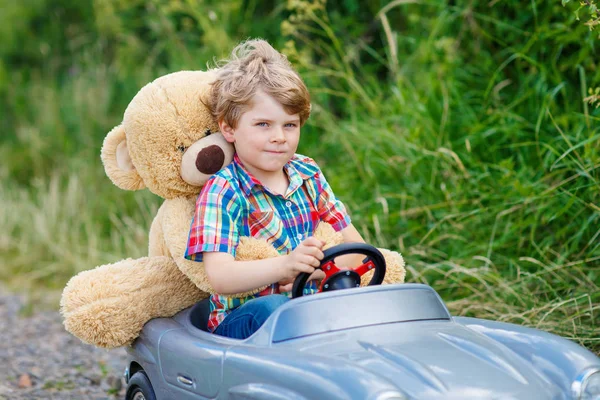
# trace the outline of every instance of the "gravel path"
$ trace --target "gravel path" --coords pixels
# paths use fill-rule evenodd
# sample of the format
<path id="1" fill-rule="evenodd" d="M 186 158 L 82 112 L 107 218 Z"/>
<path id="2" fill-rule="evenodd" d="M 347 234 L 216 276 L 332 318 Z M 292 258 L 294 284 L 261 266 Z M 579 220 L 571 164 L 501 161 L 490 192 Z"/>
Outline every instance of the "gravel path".
<path id="1" fill-rule="evenodd" d="M 124 348 L 108 351 L 84 344 L 64 330 L 61 318 L 57 311 L 36 311 L 25 317 L 29 308 L 24 296 L 12 294 L 0 287 L 0 399 L 109 399 L 124 398 L 124 382 L 122 375 L 126 361 L 126 354 Z"/>

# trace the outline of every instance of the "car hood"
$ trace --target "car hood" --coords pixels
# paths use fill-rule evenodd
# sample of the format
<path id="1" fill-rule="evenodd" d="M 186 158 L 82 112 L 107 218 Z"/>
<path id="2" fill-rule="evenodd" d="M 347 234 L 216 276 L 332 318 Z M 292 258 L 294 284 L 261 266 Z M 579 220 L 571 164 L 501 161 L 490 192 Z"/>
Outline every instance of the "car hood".
<path id="1" fill-rule="evenodd" d="M 295 341 L 295 350 L 338 357 L 378 375 L 397 386 L 399 390 L 410 398 L 429 399 L 565 399 L 565 390 L 549 377 L 540 372 L 529 362 L 505 346 L 452 320 L 446 321 L 427 321 L 367 327 L 345 332 L 327 334 Z"/>

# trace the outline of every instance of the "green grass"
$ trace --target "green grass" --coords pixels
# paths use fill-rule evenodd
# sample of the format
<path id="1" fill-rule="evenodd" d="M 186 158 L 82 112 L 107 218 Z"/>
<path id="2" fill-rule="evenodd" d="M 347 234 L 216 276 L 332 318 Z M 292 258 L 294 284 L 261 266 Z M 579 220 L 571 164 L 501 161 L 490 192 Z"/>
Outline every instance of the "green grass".
<path id="1" fill-rule="evenodd" d="M 10 134 L 0 136 L 0 252 L 2 259 L 0 278 L 15 287 L 60 289 L 74 273 L 123 258 L 142 256 L 146 253 L 148 228 L 161 200 L 147 192 L 127 193 L 114 187 L 104 173 L 98 155 L 104 135 L 119 122 L 129 100 L 144 83 L 167 72 L 188 68 L 201 68 L 214 56 L 221 57 L 237 41 L 251 35 L 270 39 L 290 56 L 309 86 L 315 103 L 299 151 L 317 159 L 339 197 L 346 203 L 359 230 L 372 244 L 401 251 L 408 264 L 408 281 L 429 283 L 440 293 L 453 313 L 511 322 L 556 332 L 600 353 L 597 331 L 600 301 L 600 109 L 582 101 L 591 88 L 600 87 L 596 32 L 590 32 L 571 12 L 579 6 L 532 2 L 399 2 L 380 13 L 382 6 L 359 7 L 357 2 L 321 4 L 296 3 L 296 8 L 275 7 L 275 12 L 256 2 L 232 1 L 209 5 L 214 15 L 186 2 L 165 2 L 152 8 L 106 1 L 117 8 L 89 9 L 89 3 L 59 12 L 63 21 L 74 21 L 70 31 L 48 23 L 38 28 L 70 46 L 57 47 L 58 55 L 41 63 L 33 45 L 6 52 L 0 65 L 0 125 Z M 11 62 L 19 67 L 11 80 L 1 74 Z"/>

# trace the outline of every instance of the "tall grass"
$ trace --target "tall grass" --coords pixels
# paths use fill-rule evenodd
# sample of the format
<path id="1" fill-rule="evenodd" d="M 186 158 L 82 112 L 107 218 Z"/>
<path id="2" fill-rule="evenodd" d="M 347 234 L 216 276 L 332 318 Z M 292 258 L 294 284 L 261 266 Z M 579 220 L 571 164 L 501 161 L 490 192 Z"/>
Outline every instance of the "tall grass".
<path id="1" fill-rule="evenodd" d="M 120 119 L 127 103 L 144 83 L 168 71 L 203 67 L 207 61 L 223 56 L 237 41 L 248 36 L 264 36 L 289 55 L 309 85 L 315 103 L 299 151 L 318 160 L 339 197 L 347 204 L 355 224 L 370 243 L 401 251 L 408 263 L 410 282 L 425 282 L 437 289 L 455 314 L 482 317 L 534 326 L 569 337 L 599 353 L 597 330 L 600 307 L 600 110 L 582 101 L 589 89 L 600 86 L 596 37 L 559 3 L 510 1 L 483 3 L 467 1 L 430 2 L 396 1 L 384 3 L 290 1 L 287 7 L 239 1 L 195 5 L 191 2 L 98 2 L 54 8 L 49 2 L 27 12 L 43 14 L 54 9 L 63 21 L 74 24 L 72 30 L 43 25 L 66 44 L 55 58 L 26 50 L 26 62 L 7 51 L 0 70 L 11 63 L 21 66 L 16 79 L 1 81 L 3 122 L 8 133 L 0 138 L 0 250 L 3 262 L 0 278 L 14 284 L 60 288 L 73 273 L 119 259 L 143 255 L 147 245 L 147 231 L 160 200 L 147 192 L 130 193 L 119 190 L 104 176 L 98 155 L 103 137 Z"/>
<path id="2" fill-rule="evenodd" d="M 70 175 L 54 174 L 46 181 L 35 181 L 30 189 L 0 186 L 0 195 L 2 199 L 0 249 L 3 255 L 3 264 L 0 270 L 0 279 L 22 288 L 39 289 L 40 282 L 46 287 L 59 288 L 66 283 L 66 279 L 80 271 L 127 256 L 136 257 L 147 255 L 148 226 L 157 210 L 154 200 L 149 202 L 146 195 L 136 199 L 137 210 L 133 213 L 111 212 L 106 208 L 101 208 L 101 212 L 108 213 L 99 218 L 91 206 L 96 195 L 75 172 Z M 103 225 L 106 218 L 111 222 L 108 233 Z"/>
<path id="3" fill-rule="evenodd" d="M 569 61 L 547 65 L 544 46 L 555 41 L 554 34 L 539 33 L 527 43 L 528 53 L 517 48 L 518 42 L 499 51 L 492 64 L 486 55 L 468 48 L 463 54 L 457 49 L 457 39 L 446 36 L 469 13 L 480 31 L 485 23 L 504 28 L 501 19 L 477 14 L 474 9 L 452 9 L 440 12 L 430 25 L 431 29 L 402 61 L 389 60 L 400 51 L 388 51 L 387 58 L 380 61 L 387 66 L 392 84 L 388 88 L 361 73 L 360 59 L 346 56 L 352 51 L 336 52 L 338 38 L 331 34 L 326 41 L 307 43 L 316 53 L 337 55 L 317 66 L 304 59 L 305 68 L 321 78 L 327 66 L 338 74 L 327 74 L 327 87 L 337 87 L 353 117 L 339 121 L 326 107 L 317 107 L 314 117 L 320 131 L 306 150 L 316 152 L 317 159 L 325 160 L 332 185 L 345 194 L 354 218 L 370 242 L 401 250 L 409 262 L 411 280 L 429 283 L 438 290 L 455 313 L 530 325 L 562 334 L 598 350 L 597 326 L 600 307 L 600 204 L 597 199 L 600 186 L 600 120 L 598 110 L 590 110 L 582 100 L 586 93 L 586 64 L 580 59 L 568 69 Z M 300 41 L 312 23 L 319 25 L 327 18 L 323 10 L 305 12 L 300 22 L 288 28 Z M 399 48 L 404 40 L 397 36 L 388 43 Z M 598 73 L 592 68 L 593 84 L 598 82 Z M 477 56 L 469 62 L 460 57 Z"/>

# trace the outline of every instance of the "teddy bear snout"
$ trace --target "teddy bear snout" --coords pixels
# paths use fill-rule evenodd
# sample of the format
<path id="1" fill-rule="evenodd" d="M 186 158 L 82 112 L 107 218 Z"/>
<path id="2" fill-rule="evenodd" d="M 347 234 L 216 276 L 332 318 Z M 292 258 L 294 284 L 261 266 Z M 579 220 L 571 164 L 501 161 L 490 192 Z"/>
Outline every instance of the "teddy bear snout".
<path id="1" fill-rule="evenodd" d="M 202 149 L 198 154 L 195 163 L 196 167 L 201 173 L 211 175 L 215 173 L 220 170 L 224 163 L 225 155 L 223 151 L 218 145 L 212 145 Z"/>
<path id="2" fill-rule="evenodd" d="M 233 146 L 225 140 L 221 134 L 214 134 L 203 138 L 191 145 L 183 154 L 181 168 L 181 175 L 184 181 L 195 186 L 202 186 L 210 176 L 217 172 L 231 162 L 233 158 Z"/>

